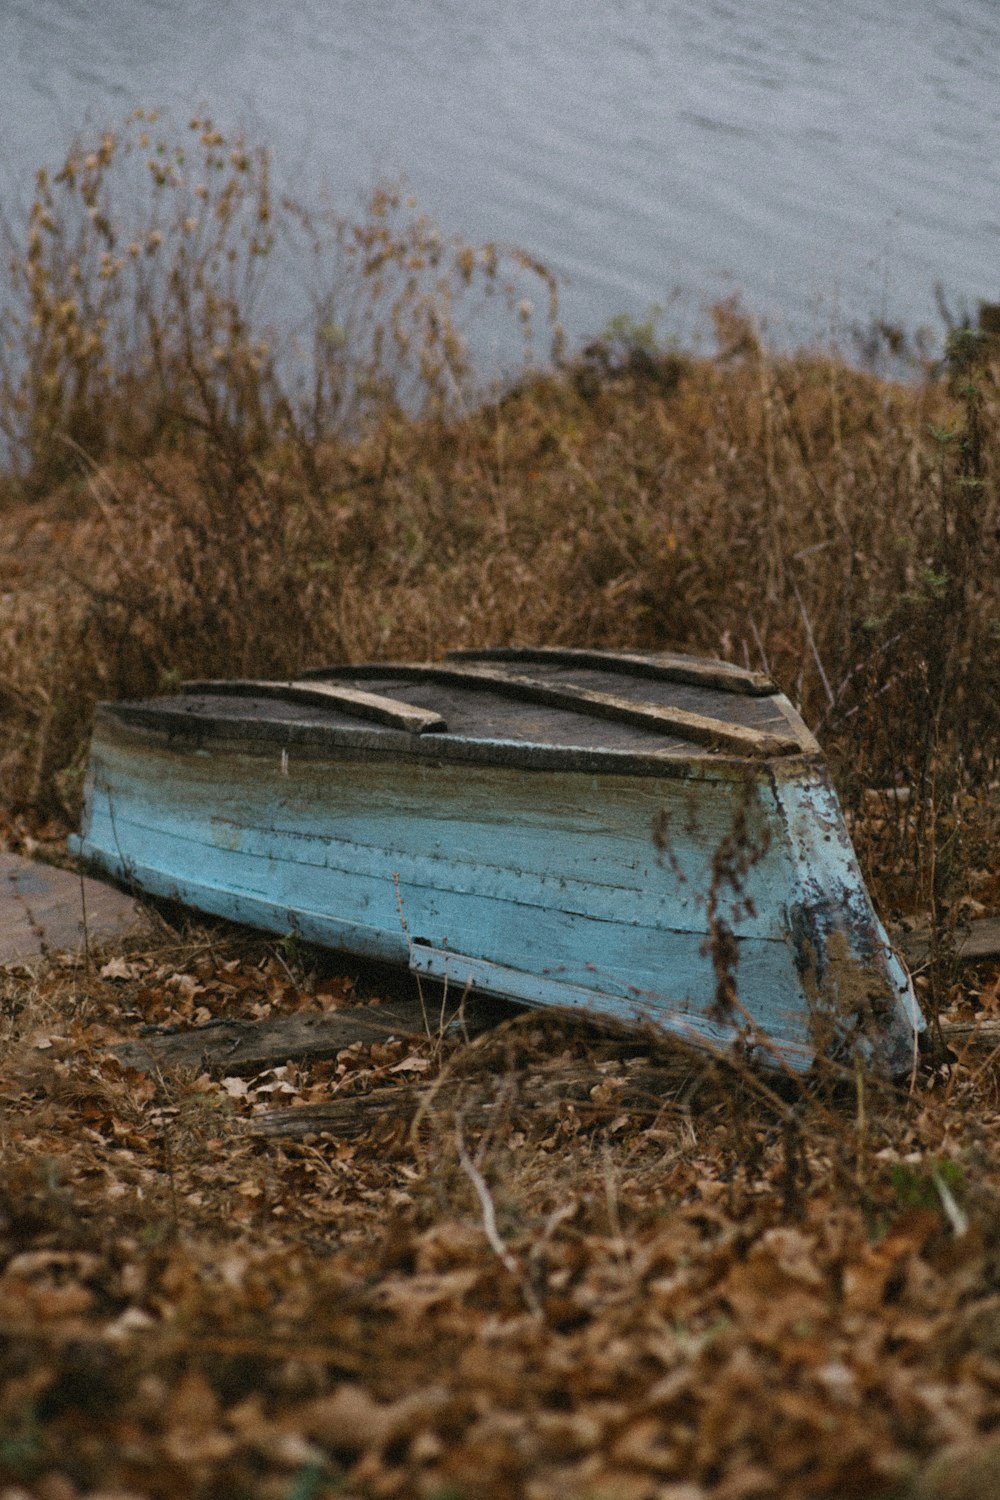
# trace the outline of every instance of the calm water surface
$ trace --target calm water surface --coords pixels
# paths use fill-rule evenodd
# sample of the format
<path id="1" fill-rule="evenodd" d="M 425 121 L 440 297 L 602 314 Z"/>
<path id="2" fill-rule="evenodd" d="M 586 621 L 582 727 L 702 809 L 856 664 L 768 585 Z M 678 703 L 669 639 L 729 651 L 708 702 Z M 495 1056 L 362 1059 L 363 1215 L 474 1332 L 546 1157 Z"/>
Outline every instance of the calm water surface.
<path id="1" fill-rule="evenodd" d="M 182 118 L 204 103 L 222 125 L 242 123 L 275 147 L 285 179 L 309 193 L 322 181 L 351 209 L 377 177 L 405 174 L 421 201 L 444 225 L 469 237 L 513 240 L 540 255 L 565 277 L 564 314 L 570 334 L 581 337 L 621 310 L 639 315 L 654 302 L 669 304 L 663 325 L 688 331 L 700 305 L 738 289 L 780 338 L 816 337 L 878 315 L 913 324 L 933 319 L 933 287 L 940 281 L 955 303 L 1000 296 L 1000 5 L 992 0 L 841 0 L 837 6 L 790 0 L 293 0 L 100 0 L 1 0 L 0 193 L 5 208 L 30 192 L 31 173 L 83 125 L 114 122 L 136 105 L 168 107 Z"/>

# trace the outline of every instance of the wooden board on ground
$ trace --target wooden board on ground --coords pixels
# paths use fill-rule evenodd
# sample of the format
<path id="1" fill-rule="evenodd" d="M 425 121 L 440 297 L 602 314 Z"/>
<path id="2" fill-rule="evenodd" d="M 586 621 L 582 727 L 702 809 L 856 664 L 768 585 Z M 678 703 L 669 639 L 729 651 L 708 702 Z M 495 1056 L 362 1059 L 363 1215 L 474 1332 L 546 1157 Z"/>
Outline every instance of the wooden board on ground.
<path id="1" fill-rule="evenodd" d="M 974 963 L 1000 958 L 1000 917 L 986 917 L 973 920 L 956 928 L 953 939 L 955 959 L 962 963 Z M 897 944 L 910 968 L 917 969 L 929 960 L 931 947 L 929 930 L 923 926 L 898 936 Z"/>
<path id="2" fill-rule="evenodd" d="M 275 1109 L 248 1122 L 251 1133 L 265 1138 L 298 1140 L 325 1133 L 337 1139 L 354 1139 L 374 1129 L 410 1128 L 419 1117 L 460 1120 L 478 1129 L 497 1124 L 513 1110 L 546 1134 L 569 1106 L 582 1125 L 623 1114 L 649 1124 L 690 1080 L 690 1071 L 635 1057 L 623 1061 L 611 1075 L 584 1060 L 550 1061 L 535 1071 L 509 1076 L 451 1074 L 421 1085 L 402 1085 L 332 1098 L 328 1102 Z"/>
<path id="3" fill-rule="evenodd" d="M 484 998 L 467 996 L 462 1019 L 451 1002 L 442 1016 L 440 1006 L 429 1000 L 425 1008 L 417 997 L 322 1013 L 310 1012 L 270 1017 L 260 1021 L 221 1020 L 183 1032 L 151 1032 L 114 1048 L 114 1055 L 127 1066 L 149 1072 L 164 1067 L 194 1068 L 234 1074 L 254 1071 L 292 1061 L 330 1057 L 356 1042 L 384 1041 L 391 1036 L 434 1037 L 444 1028 L 448 1037 L 478 1034 L 516 1013 L 518 1008 Z"/>
<path id="4" fill-rule="evenodd" d="M 80 953 L 142 929 L 145 919 L 142 907 L 127 895 L 106 883 L 4 852 L 0 856 L 0 966 L 29 963 L 66 951 Z"/>
<path id="5" fill-rule="evenodd" d="M 966 1021 L 941 1021 L 940 1028 L 943 1040 L 949 1048 L 958 1051 L 967 1046 L 994 1048 L 1000 1046 L 1000 1020 L 994 1017 L 980 1016 Z"/>

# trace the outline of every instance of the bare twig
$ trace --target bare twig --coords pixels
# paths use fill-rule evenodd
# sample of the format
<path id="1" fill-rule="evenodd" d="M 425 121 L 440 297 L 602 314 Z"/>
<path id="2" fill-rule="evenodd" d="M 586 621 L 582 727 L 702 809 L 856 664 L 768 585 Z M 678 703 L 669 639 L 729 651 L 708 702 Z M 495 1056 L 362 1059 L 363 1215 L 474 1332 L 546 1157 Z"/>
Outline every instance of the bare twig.
<path id="1" fill-rule="evenodd" d="M 480 1171 L 469 1155 L 463 1135 L 461 1115 L 455 1115 L 455 1135 L 459 1163 L 463 1171 L 472 1183 L 481 1206 L 483 1228 L 490 1246 L 507 1271 L 518 1280 L 527 1306 L 535 1316 L 541 1316 L 542 1308 L 534 1291 L 524 1275 L 518 1262 L 502 1238 L 497 1225 L 495 1208 L 489 1188 Z"/>
<path id="2" fill-rule="evenodd" d="M 791 577 L 791 584 L 796 599 L 811 652 L 826 695 L 829 707 L 833 707 L 836 701 L 826 672 L 819 654 L 810 620 L 803 601 L 796 581 Z"/>

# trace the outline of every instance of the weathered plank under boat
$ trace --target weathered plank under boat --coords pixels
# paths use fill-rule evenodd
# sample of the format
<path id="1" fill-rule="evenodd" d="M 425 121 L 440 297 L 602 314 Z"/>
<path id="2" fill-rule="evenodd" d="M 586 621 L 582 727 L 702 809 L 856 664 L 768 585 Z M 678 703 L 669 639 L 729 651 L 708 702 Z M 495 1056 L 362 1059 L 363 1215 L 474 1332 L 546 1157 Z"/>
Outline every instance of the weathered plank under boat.
<path id="1" fill-rule="evenodd" d="M 788 701 L 765 676 L 729 664 L 680 655 L 514 648 L 454 654 L 442 664 L 338 666 L 290 681 L 194 681 L 169 698 L 101 705 L 95 724 L 79 853 L 92 864 L 141 890 L 218 915 L 353 953 L 408 963 L 415 972 L 534 1005 L 561 1005 L 656 1023 L 690 1040 L 805 1069 L 819 1055 L 868 1063 L 894 1075 L 909 1069 L 921 1023 L 907 976 L 871 906 L 818 745 Z"/>

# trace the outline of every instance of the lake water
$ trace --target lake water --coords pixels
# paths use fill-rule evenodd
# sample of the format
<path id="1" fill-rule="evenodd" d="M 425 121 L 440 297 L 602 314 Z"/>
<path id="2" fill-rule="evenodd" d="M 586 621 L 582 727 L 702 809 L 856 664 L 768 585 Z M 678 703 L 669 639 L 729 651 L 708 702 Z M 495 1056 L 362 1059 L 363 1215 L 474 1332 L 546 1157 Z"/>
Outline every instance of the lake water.
<path id="1" fill-rule="evenodd" d="M 653 302 L 665 305 L 662 330 L 688 334 L 702 304 L 738 291 L 780 340 L 821 337 L 878 316 L 913 325 L 934 320 L 933 286 L 940 282 L 954 305 L 1000 298 L 1000 9 L 994 0 L 841 0 L 835 7 L 808 0 L 373 0 L 100 0 L 0 0 L 0 199 L 5 209 L 28 195 L 34 167 L 55 159 L 80 127 L 116 122 L 135 106 L 167 107 L 182 119 L 204 103 L 222 126 L 241 123 L 275 148 L 282 177 L 310 191 L 322 180 L 351 208 L 378 177 L 405 175 L 423 205 L 445 226 L 470 238 L 511 240 L 539 255 L 565 278 L 564 322 L 578 339 L 623 310 L 639 318 Z"/>

